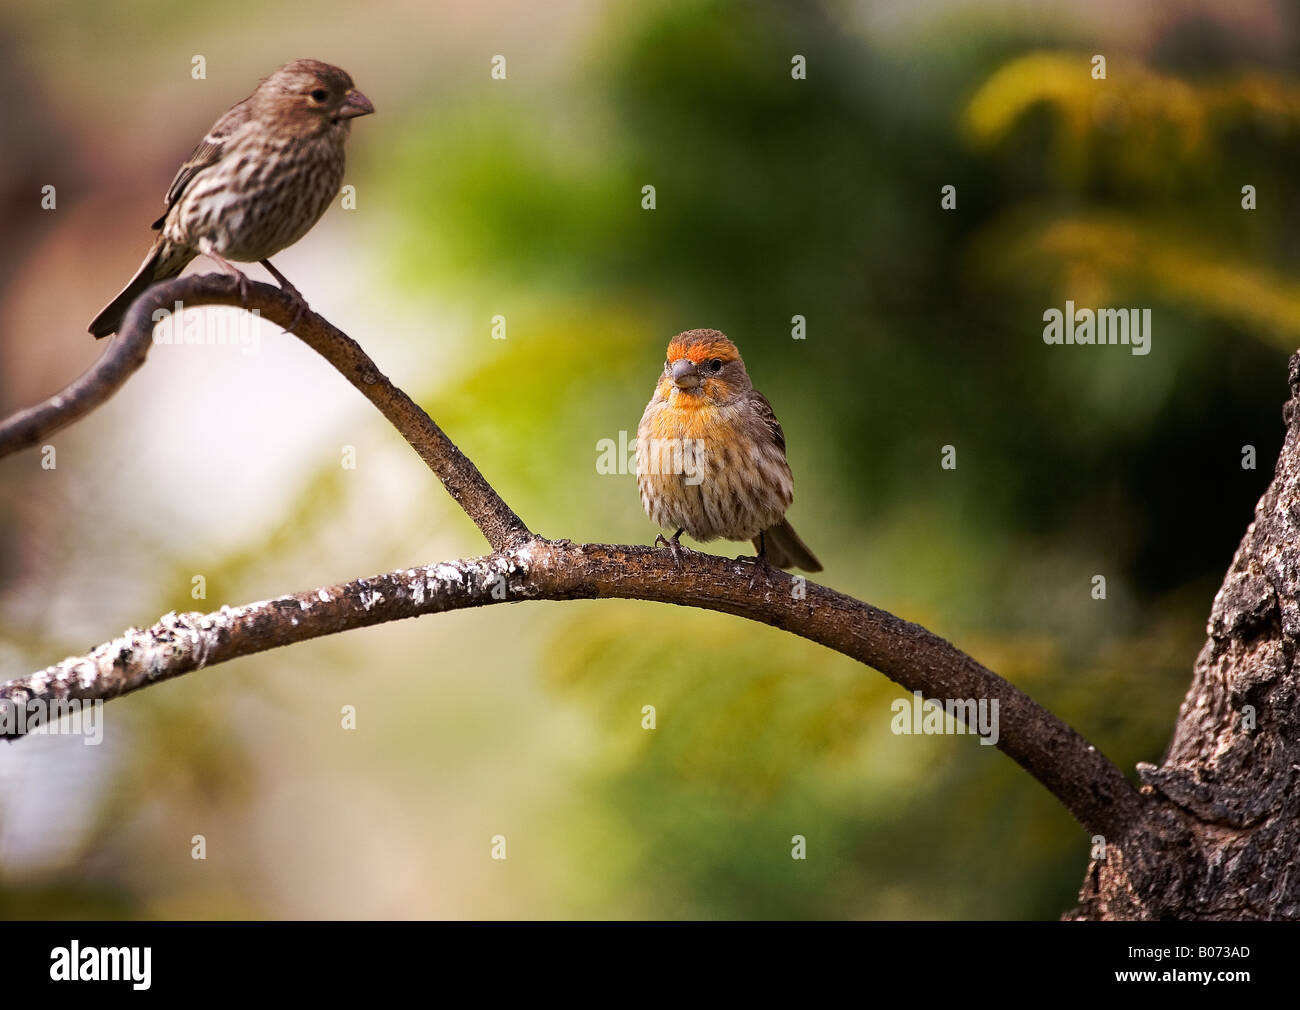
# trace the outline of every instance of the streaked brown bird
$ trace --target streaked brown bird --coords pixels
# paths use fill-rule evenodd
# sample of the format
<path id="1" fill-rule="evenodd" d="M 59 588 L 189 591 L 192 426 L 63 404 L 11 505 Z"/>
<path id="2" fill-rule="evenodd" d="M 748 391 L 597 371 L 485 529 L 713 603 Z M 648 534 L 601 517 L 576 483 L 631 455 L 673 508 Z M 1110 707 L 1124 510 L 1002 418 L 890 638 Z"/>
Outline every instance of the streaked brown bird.
<path id="1" fill-rule="evenodd" d="M 786 457 L 785 435 L 766 397 L 754 389 L 736 345 L 718 330 L 698 329 L 681 333 L 669 343 L 662 375 L 639 424 L 636 455 L 639 492 L 647 514 L 660 528 L 677 530 L 669 540 L 660 535 L 655 539 L 678 554 L 683 531 L 702 543 L 723 538 L 736 541 L 753 540 L 761 563 L 818 573 L 822 566 L 784 517 L 793 499 L 792 476 Z"/>
<path id="2" fill-rule="evenodd" d="M 151 226 L 160 233 L 133 279 L 91 322 L 89 330 L 97 339 L 117 331 L 130 304 L 150 285 L 178 275 L 200 253 L 208 256 L 233 274 L 242 296 L 246 298 L 248 278 L 229 261 L 261 262 L 298 304 L 294 324 L 307 306 L 301 295 L 269 261 L 269 257 L 292 245 L 312 228 L 340 190 L 345 164 L 344 145 L 354 118 L 375 111 L 344 70 L 316 60 L 302 59 L 284 65 L 262 81 L 252 94 L 221 116 L 176 174 L 165 196 L 166 212 Z"/>

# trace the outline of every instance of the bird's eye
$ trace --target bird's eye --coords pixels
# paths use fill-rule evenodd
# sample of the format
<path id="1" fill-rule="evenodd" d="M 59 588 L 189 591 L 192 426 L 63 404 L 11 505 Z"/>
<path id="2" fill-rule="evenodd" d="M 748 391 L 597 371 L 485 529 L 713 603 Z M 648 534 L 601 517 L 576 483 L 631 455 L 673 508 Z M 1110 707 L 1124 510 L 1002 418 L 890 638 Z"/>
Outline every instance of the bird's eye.
<path id="1" fill-rule="evenodd" d="M 328 97 L 328 92 L 324 89 L 317 88 L 309 93 L 312 100 L 318 103 L 323 103 Z"/>
<path id="2" fill-rule="evenodd" d="M 722 360 L 715 358 L 710 361 L 709 366 L 712 372 L 716 373 L 720 371 L 723 365 Z"/>

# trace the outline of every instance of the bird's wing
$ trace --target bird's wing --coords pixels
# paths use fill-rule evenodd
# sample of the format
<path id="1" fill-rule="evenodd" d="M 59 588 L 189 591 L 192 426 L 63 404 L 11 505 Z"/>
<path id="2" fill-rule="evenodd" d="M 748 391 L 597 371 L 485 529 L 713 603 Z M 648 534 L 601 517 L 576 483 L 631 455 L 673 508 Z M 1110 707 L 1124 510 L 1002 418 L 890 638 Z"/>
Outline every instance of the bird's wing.
<path id="1" fill-rule="evenodd" d="M 225 153 L 228 140 L 250 117 L 249 101 L 245 100 L 234 106 L 219 118 L 203 139 L 180 167 L 171 183 L 164 199 L 168 212 L 175 205 L 188 185 L 199 172 L 217 163 Z M 160 229 L 167 216 L 166 212 L 151 226 L 156 230 Z"/>
<path id="2" fill-rule="evenodd" d="M 786 442 L 783 430 L 767 398 L 760 392 L 755 389 L 750 390 L 750 399 L 756 415 L 763 423 L 770 434 L 774 443 L 784 452 L 786 448 Z"/>

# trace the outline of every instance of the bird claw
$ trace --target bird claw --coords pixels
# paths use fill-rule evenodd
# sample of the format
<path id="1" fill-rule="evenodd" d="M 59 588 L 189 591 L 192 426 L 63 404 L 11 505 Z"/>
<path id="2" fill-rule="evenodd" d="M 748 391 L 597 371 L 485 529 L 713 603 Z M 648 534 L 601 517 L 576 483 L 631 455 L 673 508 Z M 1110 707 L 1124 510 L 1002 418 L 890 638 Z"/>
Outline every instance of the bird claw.
<path id="1" fill-rule="evenodd" d="M 294 309 L 294 313 L 289 324 L 285 329 L 286 332 L 292 332 L 305 314 L 311 311 L 307 301 L 291 282 L 266 258 L 259 262 L 269 271 L 289 300 Z"/>
<path id="2" fill-rule="evenodd" d="M 653 546 L 657 547 L 661 545 L 668 548 L 672 553 L 675 565 L 679 568 L 681 567 L 683 554 L 688 555 L 694 553 L 691 549 L 686 547 L 679 542 L 676 538 L 665 538 L 661 533 L 656 536 Z"/>
<path id="3" fill-rule="evenodd" d="M 246 305 L 249 299 L 249 281 L 246 275 L 239 271 L 232 268 L 232 272 L 228 275 L 232 285 L 238 291 L 241 302 Z"/>
<path id="4" fill-rule="evenodd" d="M 283 282 L 280 287 L 288 296 L 294 307 L 294 314 L 289 324 L 286 328 L 286 332 L 292 333 L 305 314 L 311 311 L 307 302 L 297 289 L 287 282 Z"/>
<path id="5" fill-rule="evenodd" d="M 773 581 L 775 570 L 766 555 L 742 556 L 736 560 L 753 565 L 754 569 L 749 582 L 748 588 L 752 591 L 760 573 L 764 576 L 766 582 L 770 585 Z"/>

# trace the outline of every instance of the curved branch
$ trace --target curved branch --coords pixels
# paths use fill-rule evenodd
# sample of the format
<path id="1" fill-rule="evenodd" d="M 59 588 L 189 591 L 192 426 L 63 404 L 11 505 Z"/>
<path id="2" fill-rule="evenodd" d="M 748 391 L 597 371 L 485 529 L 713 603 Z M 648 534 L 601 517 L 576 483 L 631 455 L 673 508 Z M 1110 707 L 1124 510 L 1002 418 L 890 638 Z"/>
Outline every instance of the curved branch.
<path id="1" fill-rule="evenodd" d="M 155 313 L 171 311 L 175 306 L 230 305 L 258 311 L 262 317 L 285 328 L 294 320 L 295 304 L 279 287 L 250 282 L 246 302 L 226 274 L 189 275 L 163 282 L 147 290 L 131 305 L 119 334 L 113 338 L 104 354 L 88 371 L 57 395 L 0 422 L 0 458 L 38 443 L 107 401 L 142 364 L 151 348 Z M 503 550 L 527 541 L 532 536 L 526 526 L 432 419 L 382 373 L 358 343 L 314 312 L 306 311 L 295 327 L 293 334 L 325 358 L 377 408 L 407 440 L 478 527 L 494 550 Z"/>
<path id="2" fill-rule="evenodd" d="M 134 372 L 143 365 L 151 344 L 151 331 L 138 329 L 129 339 L 119 335 L 109 341 L 104 353 L 85 373 L 64 389 L 41 403 L 18 412 L 0 421 L 0 458 L 41 443 L 57 431 L 79 419 L 100 406 L 122 387 Z"/>
<path id="3" fill-rule="evenodd" d="M 1006 681 L 928 630 L 827 588 L 777 572 L 755 578 L 753 564 L 697 553 L 675 561 L 669 551 L 646 547 L 572 543 L 535 538 L 516 548 L 484 557 L 414 568 L 212 613 L 169 614 L 147 631 L 132 630 L 85 656 L 71 658 L 38 673 L 0 685 L 0 702 L 109 699 L 194 670 L 250 654 L 342 631 L 420 615 L 507 602 L 585 598 L 641 599 L 719 611 L 778 627 L 828 647 L 876 669 L 905 688 L 938 699 L 998 699 L 999 731 L 997 746 L 1038 779 L 1089 830 L 1119 840 L 1144 816 L 1146 801 L 1113 764 L 1069 726 Z"/>
<path id="4" fill-rule="evenodd" d="M 65 699 L 104 700 L 216 663 L 327 634 L 423 614 L 507 601 L 594 598 L 642 599 L 720 611 L 782 628 L 854 658 L 928 698 L 998 700 L 998 746 L 1044 784 L 1086 828 L 1119 840 L 1144 819 L 1148 802 L 1113 764 L 1071 728 L 1006 681 L 928 630 L 834 591 L 773 571 L 756 591 L 753 565 L 697 553 L 676 560 L 670 552 L 641 547 L 574 544 L 537 538 L 423 410 L 387 380 L 357 343 L 319 316 L 308 312 L 296 327 L 296 335 L 328 360 L 382 412 L 431 468 L 497 552 L 487 557 L 407 570 L 209 614 L 169 614 L 148 631 L 130 630 L 122 637 L 35 674 L 0 685 L 0 708 Z M 295 306 L 280 288 L 252 283 L 246 302 L 224 275 L 202 275 L 167 281 L 146 291 L 130 308 L 122 330 L 99 363 L 61 394 L 0 424 L 0 456 L 33 444 L 107 400 L 143 362 L 150 347 L 154 312 L 171 309 L 174 303 L 241 305 L 284 327 L 292 321 Z"/>

